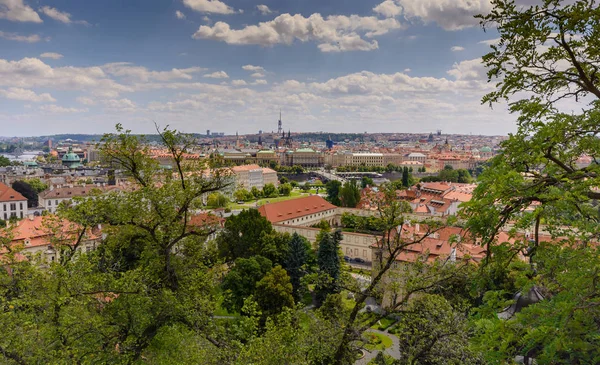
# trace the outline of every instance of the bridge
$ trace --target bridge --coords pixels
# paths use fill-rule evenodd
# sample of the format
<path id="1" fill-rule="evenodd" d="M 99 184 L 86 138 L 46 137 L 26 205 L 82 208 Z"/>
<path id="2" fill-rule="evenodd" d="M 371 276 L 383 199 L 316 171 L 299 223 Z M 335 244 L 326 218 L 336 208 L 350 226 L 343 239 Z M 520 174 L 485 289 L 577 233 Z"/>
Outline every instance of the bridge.
<path id="1" fill-rule="evenodd" d="M 330 181 L 338 181 L 342 183 L 343 185 L 347 180 L 347 179 L 338 175 L 326 172 L 325 170 L 319 169 L 321 170 L 312 171 L 313 174 L 319 177 L 323 180 Z"/>
<path id="2" fill-rule="evenodd" d="M 347 179 L 359 179 L 363 177 L 378 178 L 382 178 L 383 176 L 382 174 L 375 172 L 337 172 L 336 175 Z"/>

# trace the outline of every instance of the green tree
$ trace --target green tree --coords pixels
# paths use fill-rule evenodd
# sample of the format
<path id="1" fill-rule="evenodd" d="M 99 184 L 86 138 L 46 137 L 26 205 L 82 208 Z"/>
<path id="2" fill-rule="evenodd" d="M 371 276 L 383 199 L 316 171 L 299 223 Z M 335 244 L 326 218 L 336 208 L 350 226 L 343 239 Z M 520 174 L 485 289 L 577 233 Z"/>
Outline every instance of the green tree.
<path id="1" fill-rule="evenodd" d="M 293 288 L 287 272 L 279 265 L 272 268 L 256 285 L 255 297 L 264 317 L 269 317 L 280 313 L 285 308 L 294 308 Z"/>
<path id="2" fill-rule="evenodd" d="M 272 265 L 271 261 L 261 256 L 255 256 L 248 258 L 240 258 L 236 259 L 232 268 L 224 279 L 222 285 L 224 292 L 224 297 L 223 306 L 231 312 L 240 312 L 244 304 L 246 298 L 256 293 L 257 284 L 267 273 L 271 271 Z"/>
<path id="3" fill-rule="evenodd" d="M 407 167 L 405 166 L 402 171 L 402 185 L 406 188 L 410 186 L 409 183 L 409 175 L 410 173 Z"/>
<path id="4" fill-rule="evenodd" d="M 373 179 L 369 177 L 365 176 L 363 176 L 361 180 L 361 185 L 363 189 L 369 186 L 373 186 L 374 184 Z"/>
<path id="5" fill-rule="evenodd" d="M 254 187 L 256 186 L 252 187 L 251 192 L 252 196 L 257 200 L 263 197 L 262 191 L 257 188 L 258 187 Z"/>
<path id="6" fill-rule="evenodd" d="M 263 185 L 262 194 L 265 198 L 276 197 L 278 193 L 277 188 L 271 183 Z"/>
<path id="7" fill-rule="evenodd" d="M 255 254 L 254 248 L 261 240 L 262 234 L 271 234 L 273 231 L 271 224 L 266 218 L 262 217 L 256 208 L 255 209 L 243 210 L 240 214 L 229 217 L 225 223 L 224 229 L 217 238 L 217 243 L 219 255 L 227 261 L 232 262 L 239 258 L 248 258 Z"/>
<path id="8" fill-rule="evenodd" d="M 11 162 L 8 158 L 4 156 L 0 156 L 0 167 L 2 167 L 11 166 Z"/>
<path id="9" fill-rule="evenodd" d="M 234 197 L 236 200 L 237 201 L 248 201 L 252 199 L 253 197 L 253 195 L 247 190 L 243 189 L 239 189 L 234 192 Z"/>
<path id="10" fill-rule="evenodd" d="M 302 283 L 302 279 L 307 273 L 309 269 L 307 266 L 308 265 L 309 257 L 312 253 L 310 243 L 303 237 L 295 233 L 294 233 L 289 244 L 289 249 L 287 257 L 285 261 L 284 266 L 290 277 L 290 281 L 293 288 L 293 296 L 296 302 L 300 301 L 305 288 Z"/>
<path id="11" fill-rule="evenodd" d="M 284 176 L 281 176 L 279 180 L 280 184 L 285 184 L 289 182 L 288 178 Z"/>
<path id="12" fill-rule="evenodd" d="M 317 261 L 319 272 L 321 275 L 320 281 L 315 288 L 317 305 L 320 306 L 325 300 L 329 294 L 339 293 L 339 282 L 341 273 L 340 248 L 340 243 L 342 239 L 342 234 L 339 229 L 332 233 L 324 230 L 322 230 L 317 238 L 318 249 L 317 252 Z"/>
<path id="13" fill-rule="evenodd" d="M 26 181 L 38 194 L 42 192 L 47 189 L 48 189 L 48 184 L 47 184 L 43 182 L 38 178 L 33 178 L 31 179 L 27 179 Z"/>
<path id="14" fill-rule="evenodd" d="M 464 169 L 459 169 L 457 170 L 458 174 L 457 181 L 459 183 L 471 183 L 473 180 L 468 170 Z"/>
<path id="15" fill-rule="evenodd" d="M 325 185 L 327 193 L 327 200 L 334 205 L 339 206 L 341 206 L 340 195 L 340 191 L 342 186 L 341 182 L 340 182 L 336 180 L 330 180 Z"/>
<path id="16" fill-rule="evenodd" d="M 26 181 L 19 180 L 12 183 L 12 188 L 16 191 L 22 194 L 27 200 L 27 204 L 29 208 L 36 207 L 38 206 L 38 194 L 36 190 L 30 185 Z"/>
<path id="17" fill-rule="evenodd" d="M 340 197 L 341 205 L 345 207 L 355 208 L 360 201 L 361 197 L 360 193 L 360 189 L 355 180 L 348 180 L 343 186 L 340 192 Z"/>
<path id="18" fill-rule="evenodd" d="M 279 193 L 284 196 L 289 196 L 291 195 L 292 187 L 290 183 L 284 183 L 279 186 Z"/>
<path id="19" fill-rule="evenodd" d="M 207 205 L 213 208 L 219 208 L 226 207 L 229 203 L 229 199 L 223 194 L 219 192 L 214 192 L 209 195 L 207 199 Z"/>

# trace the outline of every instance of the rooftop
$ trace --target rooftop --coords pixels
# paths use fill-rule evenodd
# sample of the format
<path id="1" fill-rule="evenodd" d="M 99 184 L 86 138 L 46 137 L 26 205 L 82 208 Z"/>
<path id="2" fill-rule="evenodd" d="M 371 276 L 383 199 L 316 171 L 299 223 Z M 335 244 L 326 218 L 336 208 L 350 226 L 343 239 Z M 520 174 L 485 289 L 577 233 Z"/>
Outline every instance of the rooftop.
<path id="1" fill-rule="evenodd" d="M 27 199 L 22 195 L 18 192 L 12 188 L 2 183 L 0 183 L 0 202 L 22 201 L 26 201 Z"/>
<path id="2" fill-rule="evenodd" d="M 272 223 L 280 222 L 296 218 L 337 208 L 335 205 L 333 205 L 318 195 L 311 195 L 313 196 L 304 197 L 280 202 L 262 205 L 258 210 L 260 214 L 268 219 Z"/>

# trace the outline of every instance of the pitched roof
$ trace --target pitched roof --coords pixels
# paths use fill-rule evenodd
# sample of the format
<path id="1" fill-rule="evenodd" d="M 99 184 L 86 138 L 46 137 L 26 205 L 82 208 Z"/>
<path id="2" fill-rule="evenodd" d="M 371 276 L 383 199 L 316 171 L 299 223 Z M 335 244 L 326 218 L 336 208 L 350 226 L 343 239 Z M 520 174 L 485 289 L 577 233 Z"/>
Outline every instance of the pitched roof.
<path id="1" fill-rule="evenodd" d="M 304 197 L 270 204 L 265 204 L 258 209 L 259 213 L 272 223 L 274 223 L 296 218 L 337 208 L 336 206 L 331 204 L 321 197 L 317 195 Z"/>
<path id="2" fill-rule="evenodd" d="M 230 169 L 235 172 L 240 172 L 254 170 L 261 169 L 261 167 L 259 165 L 255 164 L 248 164 L 250 165 L 235 166 Z"/>
<path id="3" fill-rule="evenodd" d="M 26 201 L 27 199 L 22 195 L 18 192 L 12 188 L 2 183 L 0 183 L 0 202 L 22 201 Z"/>
<path id="4" fill-rule="evenodd" d="M 105 186 L 87 185 L 85 186 L 61 187 L 58 188 L 48 189 L 39 194 L 39 197 L 43 199 L 54 198 L 69 198 L 89 195 L 94 189 L 98 189 L 103 192 L 106 192 L 114 190 L 119 190 L 120 188 L 116 186 Z"/>

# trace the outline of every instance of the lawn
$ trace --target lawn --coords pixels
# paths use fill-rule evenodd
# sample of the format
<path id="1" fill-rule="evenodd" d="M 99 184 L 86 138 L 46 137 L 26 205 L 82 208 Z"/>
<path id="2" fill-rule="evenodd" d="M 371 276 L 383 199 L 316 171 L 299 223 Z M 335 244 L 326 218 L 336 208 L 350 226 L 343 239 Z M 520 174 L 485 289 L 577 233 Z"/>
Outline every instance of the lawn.
<path id="1" fill-rule="evenodd" d="M 396 319 L 386 317 L 386 318 L 381 319 L 380 321 L 371 327 L 371 328 L 376 329 L 383 331 L 384 331 L 387 329 L 396 322 Z"/>
<path id="2" fill-rule="evenodd" d="M 371 332 L 365 332 L 365 336 L 369 342 L 365 344 L 364 348 L 370 351 L 377 350 L 385 350 L 393 345 L 392 339 L 387 336 L 382 334 Z"/>
<path id="3" fill-rule="evenodd" d="M 255 200 L 247 202 L 243 204 L 238 204 L 235 202 L 230 203 L 228 206 L 231 209 L 245 209 L 263 205 L 268 203 L 272 203 L 289 200 L 298 198 L 303 197 L 308 195 L 294 189 L 289 196 L 282 196 L 274 198 L 263 198 L 256 201 Z"/>

